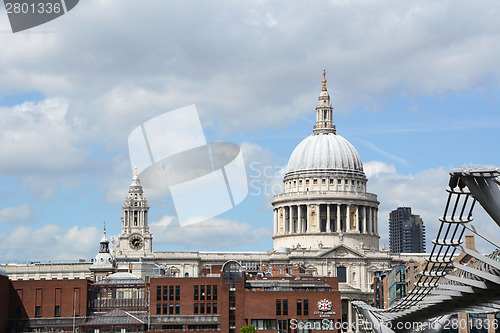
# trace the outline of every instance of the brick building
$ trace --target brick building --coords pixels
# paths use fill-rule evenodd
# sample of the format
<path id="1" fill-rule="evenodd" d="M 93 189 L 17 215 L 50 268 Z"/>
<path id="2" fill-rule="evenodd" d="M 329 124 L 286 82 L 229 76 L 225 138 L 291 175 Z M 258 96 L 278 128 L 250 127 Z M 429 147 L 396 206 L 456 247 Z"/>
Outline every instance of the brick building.
<path id="1" fill-rule="evenodd" d="M 0 276 L 0 294 L 9 296 L 0 300 L 0 311 L 9 315 L 1 321 L 0 331 L 12 332 L 29 331 L 72 331 L 76 329 L 81 332 L 113 331 L 140 332 L 144 331 L 159 332 L 211 331 L 218 332 L 239 332 L 240 327 L 252 324 L 261 332 L 313 332 L 319 330 L 329 332 L 339 332 L 341 316 L 341 300 L 336 277 L 317 277 L 304 274 L 302 268 L 279 266 L 287 272 L 295 272 L 295 275 L 271 277 L 262 273 L 271 267 L 261 267 L 247 272 L 237 261 L 228 261 L 222 266 L 212 267 L 210 276 L 190 277 L 151 277 L 147 282 L 128 272 L 118 271 L 96 282 L 84 279 L 64 280 L 33 280 L 11 281 L 5 276 Z"/>
<path id="2" fill-rule="evenodd" d="M 260 274 L 249 274 L 243 271 L 237 262 L 229 261 L 222 268 L 222 274 L 217 277 L 175 278 L 151 278 L 150 283 L 151 297 L 150 316 L 151 330 L 168 330 L 176 332 L 192 330 L 211 330 L 223 332 L 239 332 L 239 328 L 251 324 L 262 332 L 297 332 L 299 325 L 304 327 L 306 322 L 314 323 L 326 320 L 336 333 L 335 327 L 340 321 L 340 296 L 337 279 L 332 277 L 315 277 L 298 275 L 283 277 L 265 277 Z M 318 309 L 318 304 L 322 301 L 327 304 L 322 309 Z"/>
<path id="3" fill-rule="evenodd" d="M 73 331 L 73 327 L 76 327 L 83 323 L 87 315 L 87 293 L 89 281 L 85 280 L 76 279 L 74 280 L 39 280 L 11 281 L 7 284 L 2 286 L 1 295 L 9 295 L 7 332 L 20 332 L 26 329 L 37 330 L 45 330 L 45 328 L 56 328 L 60 330 Z"/>

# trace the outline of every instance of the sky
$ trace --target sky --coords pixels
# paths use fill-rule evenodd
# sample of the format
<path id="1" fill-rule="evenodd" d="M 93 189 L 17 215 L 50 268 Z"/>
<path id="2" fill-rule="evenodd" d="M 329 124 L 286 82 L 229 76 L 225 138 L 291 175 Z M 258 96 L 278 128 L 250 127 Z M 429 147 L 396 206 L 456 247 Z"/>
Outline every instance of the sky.
<path id="1" fill-rule="evenodd" d="M 150 221 L 154 251 L 272 251 L 272 195 L 280 193 L 283 170 L 294 148 L 312 132 L 323 70 L 326 70 L 337 133 L 351 142 L 360 154 L 368 180 L 368 191 L 378 195 L 380 245 L 388 244 L 388 213 L 399 206 L 408 206 L 425 221 L 429 249 L 444 208 L 449 170 L 463 166 L 500 166 L 499 146 L 500 132 L 500 3 L 491 1 L 325 1 L 321 3 L 280 1 L 182 1 L 82 0 L 73 10 L 55 20 L 13 35 L 4 7 L 0 7 L 0 261 L 91 259 L 97 254 L 105 220 L 109 237 L 120 235 L 122 206 L 133 174 L 128 151 L 128 135 L 141 123 L 171 110 L 195 103 L 207 141 L 238 143 L 245 161 L 249 191 L 244 201 L 232 209 L 205 222 L 187 227 L 180 225 L 170 196 L 144 189 L 150 206 Z M 497 227 L 478 206 L 474 223 L 488 232 L 498 233 Z"/>

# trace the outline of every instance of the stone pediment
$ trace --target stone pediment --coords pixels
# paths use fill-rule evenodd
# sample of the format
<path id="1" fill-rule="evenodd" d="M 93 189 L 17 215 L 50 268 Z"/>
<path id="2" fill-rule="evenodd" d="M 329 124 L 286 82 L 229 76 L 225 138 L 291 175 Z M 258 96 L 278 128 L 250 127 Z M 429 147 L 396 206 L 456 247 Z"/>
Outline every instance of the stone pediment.
<path id="1" fill-rule="evenodd" d="M 366 256 L 362 253 L 348 247 L 343 244 L 340 244 L 332 248 L 330 248 L 319 254 L 318 257 L 325 258 L 365 258 Z"/>

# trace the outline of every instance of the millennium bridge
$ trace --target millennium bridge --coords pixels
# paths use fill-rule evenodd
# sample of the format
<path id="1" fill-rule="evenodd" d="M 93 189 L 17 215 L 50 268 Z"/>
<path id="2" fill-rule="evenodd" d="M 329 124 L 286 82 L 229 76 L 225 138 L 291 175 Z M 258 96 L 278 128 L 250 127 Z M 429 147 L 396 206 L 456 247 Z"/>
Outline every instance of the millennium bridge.
<path id="1" fill-rule="evenodd" d="M 495 313 L 500 311 L 500 240 L 494 237 L 496 233 L 482 231 L 473 224 L 473 211 L 478 202 L 499 228 L 500 226 L 500 168 L 455 168 L 450 173 L 449 185 L 446 190 L 448 195 L 436 239 L 432 241 L 433 245 L 432 250 L 414 287 L 400 302 L 388 309 L 379 309 L 372 307 L 361 301 L 353 302 L 358 315 L 365 324 L 358 327 L 361 332 L 390 333 L 395 332 L 441 332 L 452 315 L 459 313 Z M 463 237 L 466 229 L 498 249 L 488 255 L 483 255 L 463 246 Z M 454 260 L 457 253 L 464 253 L 473 258 L 465 265 Z"/>

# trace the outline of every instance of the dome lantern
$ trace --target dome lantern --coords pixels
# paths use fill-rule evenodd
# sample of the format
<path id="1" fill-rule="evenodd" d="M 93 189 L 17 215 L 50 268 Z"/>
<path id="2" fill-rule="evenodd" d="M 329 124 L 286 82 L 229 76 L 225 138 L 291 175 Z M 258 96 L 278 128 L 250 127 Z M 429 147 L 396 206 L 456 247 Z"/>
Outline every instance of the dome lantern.
<path id="1" fill-rule="evenodd" d="M 326 72 L 324 69 L 323 73 L 322 86 L 322 91 L 320 92 L 318 104 L 316 107 L 316 123 L 313 130 L 314 134 L 325 133 L 336 133 L 335 127 L 333 123 L 333 107 L 330 103 L 330 96 L 327 90 L 326 83 Z"/>

